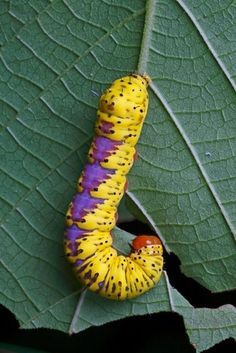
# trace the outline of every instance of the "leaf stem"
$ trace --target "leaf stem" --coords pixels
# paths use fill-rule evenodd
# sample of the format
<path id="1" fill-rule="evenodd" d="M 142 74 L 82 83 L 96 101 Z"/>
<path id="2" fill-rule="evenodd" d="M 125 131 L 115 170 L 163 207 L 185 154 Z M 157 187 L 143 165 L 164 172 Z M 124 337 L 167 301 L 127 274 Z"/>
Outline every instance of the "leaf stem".
<path id="1" fill-rule="evenodd" d="M 140 56 L 138 66 L 138 72 L 141 73 L 146 73 L 148 57 L 149 55 L 149 51 L 151 40 L 151 29 L 153 26 L 154 17 L 155 9 L 155 0 L 148 0 L 146 4 L 146 10 L 144 26 L 140 52 Z"/>

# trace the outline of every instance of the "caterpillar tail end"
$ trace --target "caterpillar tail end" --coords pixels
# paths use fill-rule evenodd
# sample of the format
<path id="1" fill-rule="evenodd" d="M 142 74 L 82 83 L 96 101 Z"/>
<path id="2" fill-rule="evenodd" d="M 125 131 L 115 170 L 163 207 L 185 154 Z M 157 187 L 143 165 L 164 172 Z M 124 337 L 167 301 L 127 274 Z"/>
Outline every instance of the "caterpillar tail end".
<path id="1" fill-rule="evenodd" d="M 142 73 L 134 73 L 130 75 L 136 78 L 141 77 L 145 80 L 147 88 L 150 84 L 151 82 L 152 81 L 150 76 L 146 73 L 140 74 Z"/>

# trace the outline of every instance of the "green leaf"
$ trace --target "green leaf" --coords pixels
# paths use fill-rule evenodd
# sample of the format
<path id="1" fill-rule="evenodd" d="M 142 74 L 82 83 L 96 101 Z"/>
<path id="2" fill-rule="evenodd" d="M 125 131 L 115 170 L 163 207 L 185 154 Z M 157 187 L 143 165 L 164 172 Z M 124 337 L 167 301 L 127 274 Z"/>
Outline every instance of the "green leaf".
<path id="1" fill-rule="evenodd" d="M 230 337 L 236 337 L 236 310 L 234 306 L 230 305 L 225 305 L 216 309 L 202 308 L 194 308 L 189 304 L 187 300 L 183 298 L 177 290 L 170 286 L 167 275 L 166 277 L 167 286 L 171 304 L 172 310 L 182 315 L 183 316 L 185 325 L 191 342 L 196 349 L 196 352 L 200 352 L 208 348 L 217 343 Z"/>
<path id="2" fill-rule="evenodd" d="M 0 301 L 14 313 L 24 328 L 43 327 L 76 332 L 91 326 L 133 315 L 172 310 L 182 314 L 191 340 L 199 345 L 199 351 L 233 335 L 231 328 L 233 311 L 227 306 L 217 309 L 194 309 L 175 291 L 171 290 L 165 275 L 156 288 L 135 300 L 122 303 L 112 302 L 87 291 L 78 302 L 80 289 L 63 254 L 64 214 L 75 190 L 76 180 L 85 163 L 87 150 L 92 136 L 99 96 L 103 89 L 117 77 L 133 71 L 147 72 L 152 78 L 150 89 L 150 109 L 138 147 L 139 157 L 129 177 L 129 197 L 152 227 L 160 234 L 167 250 L 175 252 L 181 261 L 183 272 L 214 292 L 235 288 L 235 226 L 236 222 L 235 189 L 236 184 L 235 141 L 235 113 L 236 109 L 235 84 L 235 7 L 232 2 L 155 0 L 84 2 L 83 6 L 76 0 L 32 1 L 21 3 L 14 1 L 2 1 L 0 12 L 1 29 L 0 40 L 0 106 L 1 116 L 0 155 L 0 204 L 1 208 L 0 251 Z M 118 242 L 116 246 L 124 252 L 128 244 Z M 207 326 L 202 328 L 202 317 L 207 318 Z M 129 236 L 122 232 L 122 237 Z"/>

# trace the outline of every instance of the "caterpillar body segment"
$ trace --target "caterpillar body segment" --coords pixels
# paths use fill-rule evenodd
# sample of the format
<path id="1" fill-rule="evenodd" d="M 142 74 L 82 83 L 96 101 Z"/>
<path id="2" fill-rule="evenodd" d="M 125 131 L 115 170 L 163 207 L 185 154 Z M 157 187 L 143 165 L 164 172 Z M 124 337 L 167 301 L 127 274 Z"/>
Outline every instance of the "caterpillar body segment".
<path id="1" fill-rule="evenodd" d="M 128 256 L 118 255 L 116 250 L 112 246 L 112 239 L 111 232 L 115 225 L 117 217 L 117 208 L 127 186 L 127 181 L 126 177 L 133 164 L 136 157 L 135 146 L 139 138 L 148 107 L 148 96 L 147 87 L 150 81 L 150 77 L 143 75 L 130 75 L 114 81 L 101 97 L 97 114 L 97 121 L 95 125 L 95 135 L 88 153 L 88 161 L 78 181 L 77 191 L 68 209 L 66 218 L 67 226 L 65 233 L 65 251 L 69 261 L 73 264 L 74 271 L 84 285 L 103 296 L 111 299 L 120 300 L 133 298 L 144 293 L 150 289 L 159 281 L 163 266 L 162 246 L 160 240 L 155 236 L 148 236 L 144 235 L 136 237 L 132 245 L 132 253 Z"/>

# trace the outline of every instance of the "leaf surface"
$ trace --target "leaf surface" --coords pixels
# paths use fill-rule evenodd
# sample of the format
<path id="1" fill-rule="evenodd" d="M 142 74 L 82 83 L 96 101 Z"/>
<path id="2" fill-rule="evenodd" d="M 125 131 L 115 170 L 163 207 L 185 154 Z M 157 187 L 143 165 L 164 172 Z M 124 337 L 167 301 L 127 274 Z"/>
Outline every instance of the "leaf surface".
<path id="1" fill-rule="evenodd" d="M 89 327 L 132 315 L 174 310 L 183 315 L 191 340 L 197 342 L 208 334 L 206 347 L 232 335 L 232 310 L 227 306 L 217 309 L 194 309 L 177 293 L 172 304 L 167 278 L 163 276 L 159 285 L 147 294 L 133 301 L 122 303 L 108 301 L 92 293 L 85 293 L 78 312 L 79 287 L 63 254 L 64 214 L 75 190 L 76 180 L 85 163 L 87 150 L 91 140 L 99 97 L 104 88 L 117 77 L 136 70 L 148 72 L 152 79 L 150 90 L 150 109 L 138 147 L 139 159 L 130 173 L 128 196 L 153 228 L 160 233 L 167 250 L 175 252 L 181 261 L 183 272 L 198 281 L 212 291 L 223 291 L 235 288 L 235 224 L 236 220 L 235 193 L 235 106 L 235 43 L 232 39 L 235 33 L 235 3 L 225 1 L 223 5 L 209 1 L 129 1 L 84 2 L 83 6 L 75 0 L 40 1 L 25 2 L 23 6 L 13 1 L 4 1 L 1 8 L 0 91 L 1 126 L 0 145 L 0 204 L 1 208 L 0 249 L 0 302 L 13 311 L 23 328 L 48 327 L 60 330 L 77 332 Z M 203 316 L 207 317 L 209 325 L 203 330 L 200 323 Z M 127 240 L 116 245 L 123 252 L 127 247 Z M 184 305 L 181 309 L 177 306 L 184 300 Z"/>

